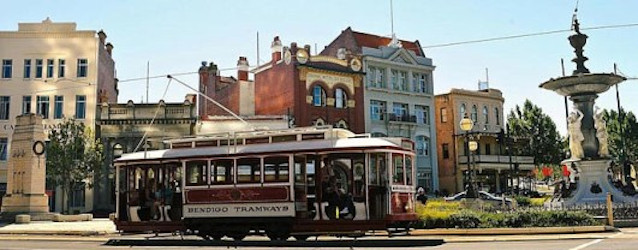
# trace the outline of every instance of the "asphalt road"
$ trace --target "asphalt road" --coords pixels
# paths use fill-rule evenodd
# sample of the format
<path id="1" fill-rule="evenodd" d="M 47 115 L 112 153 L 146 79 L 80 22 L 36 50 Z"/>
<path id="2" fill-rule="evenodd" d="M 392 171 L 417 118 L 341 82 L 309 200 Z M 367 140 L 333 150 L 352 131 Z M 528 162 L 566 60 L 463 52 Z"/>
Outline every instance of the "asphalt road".
<path id="1" fill-rule="evenodd" d="M 227 249 L 231 248 L 244 249 L 264 249 L 269 248 L 292 249 L 328 249 L 343 248 L 366 249 L 389 249 L 410 247 L 414 249 L 470 249 L 474 250 L 487 249 L 514 249 L 518 250 L 531 249 L 561 249 L 565 250 L 598 249 L 638 249 L 638 228 L 616 232 L 599 234 L 579 235 L 588 239 L 557 239 L 557 237 L 540 240 L 534 235 L 513 237 L 499 237 L 502 241 L 493 241 L 494 237 L 460 237 L 448 238 L 445 243 L 441 238 L 409 236 L 388 238 L 384 237 L 367 237 L 358 239 L 321 237 L 318 241 L 298 242 L 293 241 L 281 242 L 270 242 L 264 237 L 248 237 L 246 241 L 239 243 L 229 241 L 204 241 L 191 236 L 187 237 L 183 240 L 178 237 L 144 237 L 149 235 L 132 235 L 107 238 L 103 237 L 40 236 L 0 237 L 0 249 L 97 249 L 108 248 L 117 249 L 121 248 L 136 249 L 189 249 L 194 247 L 208 249 Z"/>

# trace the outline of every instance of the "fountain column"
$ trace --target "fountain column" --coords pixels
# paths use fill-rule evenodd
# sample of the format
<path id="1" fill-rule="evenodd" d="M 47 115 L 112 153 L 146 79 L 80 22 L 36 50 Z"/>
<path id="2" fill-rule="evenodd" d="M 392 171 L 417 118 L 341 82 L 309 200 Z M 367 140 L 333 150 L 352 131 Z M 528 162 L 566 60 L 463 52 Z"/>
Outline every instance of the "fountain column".
<path id="1" fill-rule="evenodd" d="M 594 126 L 594 121 L 593 117 L 594 111 L 593 109 L 595 101 L 595 99 L 599 96 L 595 94 L 583 94 L 581 95 L 571 96 L 570 99 L 574 104 L 583 114 L 583 118 L 581 122 L 581 130 L 583 134 L 584 138 L 582 145 L 584 152 L 585 158 L 598 158 L 598 144 L 596 136 L 596 130 Z"/>

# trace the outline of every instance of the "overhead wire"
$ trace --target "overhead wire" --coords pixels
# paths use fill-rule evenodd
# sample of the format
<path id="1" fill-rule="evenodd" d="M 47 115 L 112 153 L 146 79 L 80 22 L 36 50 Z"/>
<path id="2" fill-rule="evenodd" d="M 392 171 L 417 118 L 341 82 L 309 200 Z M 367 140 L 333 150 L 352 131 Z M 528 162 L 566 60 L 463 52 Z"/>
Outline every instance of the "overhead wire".
<path id="1" fill-rule="evenodd" d="M 532 33 L 516 35 L 497 37 L 481 39 L 464 41 L 439 44 L 422 46 L 422 48 L 426 49 L 433 48 L 447 47 L 468 44 L 496 41 L 514 39 L 518 38 L 529 37 L 547 35 L 568 32 L 572 29 L 563 29 L 561 30 L 557 30 L 541 32 Z M 605 29 L 622 28 L 638 26 L 638 23 L 632 23 L 628 24 L 608 25 L 598 26 L 586 28 L 581 28 L 581 30 L 596 30 Z"/>
<path id="2" fill-rule="evenodd" d="M 137 152 L 143 141 L 145 141 L 147 135 L 157 116 L 162 105 L 161 104 L 163 103 L 159 102 L 158 101 L 157 107 L 155 111 L 154 115 L 148 126 L 139 142 L 135 148 L 133 152 Z M 169 78 L 166 88 L 161 99 L 163 100 L 165 97 L 167 93 L 172 80 L 172 78 Z"/>

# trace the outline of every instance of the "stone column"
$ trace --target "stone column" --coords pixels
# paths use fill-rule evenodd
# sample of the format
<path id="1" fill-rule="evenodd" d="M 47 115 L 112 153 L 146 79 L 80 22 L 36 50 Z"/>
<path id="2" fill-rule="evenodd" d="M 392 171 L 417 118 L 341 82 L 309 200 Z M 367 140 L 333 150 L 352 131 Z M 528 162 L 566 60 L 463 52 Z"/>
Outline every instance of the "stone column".
<path id="1" fill-rule="evenodd" d="M 48 197 L 45 193 L 46 158 L 43 153 L 39 155 L 35 152 L 44 152 L 35 148 L 44 149 L 44 142 L 46 138 L 43 128 L 41 116 L 33 114 L 25 114 L 17 117 L 15 129 L 12 137 L 11 152 L 9 152 L 7 193 L 3 198 L 1 210 L 3 219 L 13 220 L 12 215 L 19 214 L 45 214 L 49 212 Z M 43 143 L 36 147 L 36 142 Z"/>

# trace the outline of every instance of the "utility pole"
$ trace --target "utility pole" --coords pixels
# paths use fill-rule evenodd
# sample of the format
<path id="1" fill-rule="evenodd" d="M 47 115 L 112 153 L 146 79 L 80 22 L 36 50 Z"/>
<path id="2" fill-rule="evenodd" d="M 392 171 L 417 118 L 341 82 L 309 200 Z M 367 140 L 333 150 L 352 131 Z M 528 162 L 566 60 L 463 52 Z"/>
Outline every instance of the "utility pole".
<path id="1" fill-rule="evenodd" d="M 147 61 L 146 84 L 146 103 L 149 103 L 149 73 L 150 65 L 150 61 Z"/>

